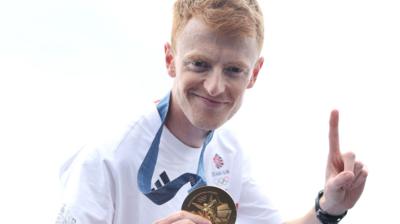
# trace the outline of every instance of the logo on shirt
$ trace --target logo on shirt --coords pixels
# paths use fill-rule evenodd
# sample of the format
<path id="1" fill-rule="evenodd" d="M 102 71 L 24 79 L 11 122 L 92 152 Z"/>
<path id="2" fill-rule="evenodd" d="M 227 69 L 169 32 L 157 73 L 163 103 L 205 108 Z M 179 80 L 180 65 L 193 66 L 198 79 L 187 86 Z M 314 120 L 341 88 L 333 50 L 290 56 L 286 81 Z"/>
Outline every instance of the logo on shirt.
<path id="1" fill-rule="evenodd" d="M 224 164 L 224 162 L 222 158 L 222 157 L 217 154 L 215 154 L 214 158 L 213 156 L 213 161 L 216 167 L 216 168 L 220 169 Z"/>
<path id="2" fill-rule="evenodd" d="M 216 185 L 223 186 L 227 186 L 229 183 L 230 178 L 227 174 L 226 176 L 222 176 L 218 178 L 216 183 L 218 184 Z"/>
<path id="3" fill-rule="evenodd" d="M 212 159 L 215 167 L 212 171 L 211 174 L 213 181 L 214 184 L 219 187 L 226 190 L 229 187 L 230 183 L 230 175 L 229 164 L 226 164 L 222 157 L 218 154 L 216 153 Z"/>
<path id="4" fill-rule="evenodd" d="M 164 171 L 159 175 L 160 179 L 157 180 L 154 184 L 157 189 L 161 188 L 164 184 L 165 185 L 170 182 L 170 180 L 166 172 L 167 171 Z M 155 189 L 156 188 L 152 188 L 153 192 Z M 160 180 L 161 179 L 161 182 Z"/>
<path id="5" fill-rule="evenodd" d="M 66 205 L 64 204 L 61 209 L 57 217 L 56 224 L 75 224 L 77 223 L 76 219 L 72 216 L 66 208 Z"/>

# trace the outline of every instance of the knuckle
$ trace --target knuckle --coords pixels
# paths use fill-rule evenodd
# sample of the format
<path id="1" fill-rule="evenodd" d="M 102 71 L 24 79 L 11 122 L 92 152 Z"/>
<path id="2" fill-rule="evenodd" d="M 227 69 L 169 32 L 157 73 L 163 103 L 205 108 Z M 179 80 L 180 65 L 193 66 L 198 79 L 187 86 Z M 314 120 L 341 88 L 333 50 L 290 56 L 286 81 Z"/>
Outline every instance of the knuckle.
<path id="1" fill-rule="evenodd" d="M 182 211 L 178 211 L 180 212 L 175 213 L 175 218 L 179 220 L 179 219 L 183 219 L 186 218 L 185 213 Z"/>
<path id="2" fill-rule="evenodd" d="M 355 165 L 356 168 L 361 170 L 364 166 L 362 162 L 358 161 L 357 162 L 356 160 Z"/>
<path id="3" fill-rule="evenodd" d="M 349 158 L 347 159 L 355 160 L 356 156 L 354 152 L 346 152 L 345 154 L 344 152 L 344 157 Z"/>

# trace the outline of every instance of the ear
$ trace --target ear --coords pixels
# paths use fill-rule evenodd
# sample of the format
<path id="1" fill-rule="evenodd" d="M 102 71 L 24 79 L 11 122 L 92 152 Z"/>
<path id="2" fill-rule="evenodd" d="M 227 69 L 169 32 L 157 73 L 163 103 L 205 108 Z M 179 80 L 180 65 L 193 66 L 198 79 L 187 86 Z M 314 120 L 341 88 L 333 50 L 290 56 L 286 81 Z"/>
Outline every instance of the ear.
<path id="1" fill-rule="evenodd" d="M 257 61 L 255 66 L 252 71 L 252 75 L 249 82 L 247 86 L 247 88 L 252 88 L 254 85 L 257 79 L 259 73 L 262 67 L 264 62 L 264 58 L 262 57 L 260 57 Z"/>
<path id="2" fill-rule="evenodd" d="M 165 57 L 165 61 L 167 70 L 170 77 L 174 77 L 176 76 L 174 60 L 174 53 L 172 48 L 170 44 L 169 43 L 165 43 L 164 47 Z"/>

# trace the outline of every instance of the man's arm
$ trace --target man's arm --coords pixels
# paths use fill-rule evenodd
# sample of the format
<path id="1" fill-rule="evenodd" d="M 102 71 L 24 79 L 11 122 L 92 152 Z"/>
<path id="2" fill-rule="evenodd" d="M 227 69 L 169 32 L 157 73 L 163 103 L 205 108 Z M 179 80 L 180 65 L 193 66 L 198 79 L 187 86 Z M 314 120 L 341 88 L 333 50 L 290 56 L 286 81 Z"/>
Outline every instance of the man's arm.
<path id="1" fill-rule="evenodd" d="M 339 114 L 337 110 L 331 111 L 329 135 L 329 152 L 326 170 L 326 180 L 323 194 L 319 201 L 320 207 L 327 214 L 335 216 L 340 216 L 355 205 L 362 193 L 365 185 L 368 174 L 367 170 L 361 162 L 357 161 L 354 153 L 350 152 L 342 154 L 340 151 L 338 128 Z M 286 224 L 318 224 L 322 223 L 318 219 L 316 214 L 315 207 L 301 218 L 291 221 L 286 222 Z"/>
<path id="2" fill-rule="evenodd" d="M 58 224 L 67 223 L 102 224 L 111 224 L 114 216 L 113 194 L 115 188 L 114 185 L 113 178 L 100 152 L 91 147 L 85 147 L 76 154 L 68 161 L 66 166 L 62 169 L 61 179 L 63 184 L 62 201 L 62 205 L 56 223 Z"/>

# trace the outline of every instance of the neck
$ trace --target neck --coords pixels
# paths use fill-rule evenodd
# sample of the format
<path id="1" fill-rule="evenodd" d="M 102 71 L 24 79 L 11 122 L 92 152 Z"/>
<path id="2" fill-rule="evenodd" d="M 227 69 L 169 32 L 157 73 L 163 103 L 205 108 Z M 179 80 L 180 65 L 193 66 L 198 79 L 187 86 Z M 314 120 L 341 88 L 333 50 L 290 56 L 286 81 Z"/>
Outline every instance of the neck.
<path id="1" fill-rule="evenodd" d="M 173 102 L 173 98 L 171 96 L 170 106 L 168 114 L 166 119 L 166 125 L 170 132 L 183 143 L 191 147 L 201 147 L 208 132 L 208 131 L 200 129 L 192 125 L 191 123 L 184 114 L 180 107 Z"/>

